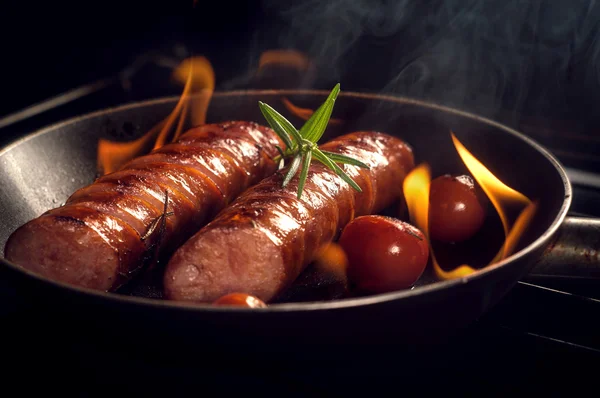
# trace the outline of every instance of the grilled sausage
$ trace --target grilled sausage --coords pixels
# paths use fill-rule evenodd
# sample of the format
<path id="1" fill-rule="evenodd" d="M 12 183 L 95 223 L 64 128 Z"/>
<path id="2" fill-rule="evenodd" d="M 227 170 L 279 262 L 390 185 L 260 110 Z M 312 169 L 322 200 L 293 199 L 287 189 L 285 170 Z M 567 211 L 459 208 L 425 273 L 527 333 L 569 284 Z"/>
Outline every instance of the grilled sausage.
<path id="1" fill-rule="evenodd" d="M 278 154 L 274 146 L 282 144 L 271 129 L 248 122 L 229 122 L 220 124 L 210 124 L 188 130 L 176 143 L 168 144 L 147 155 L 132 160 L 118 171 L 98 178 L 94 183 L 80 189 L 71 195 L 64 206 L 49 211 L 22 226 L 11 235 L 5 247 L 5 257 L 11 261 L 51 279 L 99 290 L 115 290 L 133 276 L 137 270 L 155 260 L 155 254 L 167 255 L 229 204 L 244 189 L 276 171 L 278 165 L 271 159 Z M 166 198 L 167 202 L 167 218 L 164 210 Z"/>
<path id="2" fill-rule="evenodd" d="M 414 166 L 413 150 L 400 139 L 376 132 L 358 132 L 339 137 L 323 145 L 322 149 L 354 157 L 369 165 L 369 170 L 345 164 L 344 169 L 362 189 L 362 194 L 354 190 L 333 172 L 315 161 L 311 165 L 301 199 L 297 199 L 298 175 L 284 188 L 280 188 L 285 171 L 279 172 L 247 190 L 211 222 L 176 250 L 167 266 L 164 277 L 165 296 L 169 299 L 202 302 L 211 302 L 228 293 L 243 292 L 257 297 L 267 303 L 283 291 L 313 259 L 319 248 L 336 237 L 347 223 L 355 217 L 380 211 L 402 196 L 402 180 Z"/>

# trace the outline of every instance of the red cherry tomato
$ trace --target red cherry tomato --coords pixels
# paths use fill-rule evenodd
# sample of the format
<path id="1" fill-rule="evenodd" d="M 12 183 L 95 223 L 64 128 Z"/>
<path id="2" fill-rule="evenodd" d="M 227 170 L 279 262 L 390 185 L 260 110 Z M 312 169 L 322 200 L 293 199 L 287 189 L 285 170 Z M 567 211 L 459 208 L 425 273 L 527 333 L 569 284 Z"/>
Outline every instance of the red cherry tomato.
<path id="1" fill-rule="evenodd" d="M 216 300 L 213 304 L 218 305 L 223 305 L 243 307 L 252 308 L 263 308 L 267 305 L 261 300 L 253 296 L 247 294 L 241 293 L 232 293 L 227 295 L 223 296 Z"/>
<path id="2" fill-rule="evenodd" d="M 390 217 L 373 215 L 358 217 L 348 224 L 342 232 L 339 243 L 346 252 L 348 259 L 348 276 L 350 280 L 359 290 L 377 293 L 386 292 L 408 288 L 417 281 L 425 269 L 429 255 L 429 250 L 427 242 L 422 232 L 410 224 Z"/>
<path id="3" fill-rule="evenodd" d="M 449 243 L 465 241 L 473 236 L 483 225 L 485 218 L 485 208 L 481 199 L 482 195 L 476 187 L 474 181 L 470 176 L 464 175 L 453 177 L 449 175 L 443 175 L 431 181 L 430 194 L 429 217 L 429 229 L 431 239 Z"/>

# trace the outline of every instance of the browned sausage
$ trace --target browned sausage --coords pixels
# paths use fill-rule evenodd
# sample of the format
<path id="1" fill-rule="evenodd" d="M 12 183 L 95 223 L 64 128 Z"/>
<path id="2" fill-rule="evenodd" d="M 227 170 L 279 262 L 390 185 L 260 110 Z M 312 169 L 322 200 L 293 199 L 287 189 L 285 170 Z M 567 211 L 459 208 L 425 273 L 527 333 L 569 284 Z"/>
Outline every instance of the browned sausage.
<path id="1" fill-rule="evenodd" d="M 220 124 L 209 124 L 189 130 L 175 143 L 166 145 L 150 154 L 134 159 L 118 171 L 101 177 L 91 184 L 75 192 L 62 207 L 50 210 L 16 230 L 9 239 L 5 248 L 5 256 L 8 260 L 51 279 L 99 290 L 114 290 L 128 280 L 136 271 L 151 261 L 157 250 L 162 255 L 169 255 L 173 250 L 230 203 L 244 189 L 276 171 L 278 165 L 271 159 L 278 154 L 274 146 L 282 143 L 271 129 L 248 122 L 228 122 Z M 166 191 L 168 195 L 167 211 L 174 214 L 163 218 Z"/>
<path id="2" fill-rule="evenodd" d="M 168 299 L 211 302 L 228 293 L 243 292 L 257 297 L 266 302 L 274 298 L 288 286 L 312 260 L 319 248 L 334 238 L 349 221 L 355 217 L 380 211 L 402 195 L 402 180 L 414 166 L 413 150 L 400 139 L 376 132 L 357 132 L 340 137 L 321 146 L 322 149 L 351 156 L 369 164 L 369 170 L 347 165 L 343 168 L 362 189 L 362 194 L 354 190 L 334 173 L 319 163 L 313 162 L 309 169 L 308 177 L 301 199 L 297 199 L 298 174 L 284 189 L 281 185 L 285 170 L 266 179 L 246 191 L 210 223 L 191 238 L 176 251 L 167 266 L 164 278 L 165 295 Z"/>

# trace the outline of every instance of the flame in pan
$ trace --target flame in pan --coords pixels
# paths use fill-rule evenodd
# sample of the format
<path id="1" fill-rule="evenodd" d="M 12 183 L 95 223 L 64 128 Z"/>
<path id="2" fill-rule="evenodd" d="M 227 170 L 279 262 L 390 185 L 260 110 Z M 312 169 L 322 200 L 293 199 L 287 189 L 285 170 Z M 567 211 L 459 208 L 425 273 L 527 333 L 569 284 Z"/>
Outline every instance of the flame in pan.
<path id="1" fill-rule="evenodd" d="M 270 67 L 274 67 L 278 69 L 284 68 L 295 69 L 300 72 L 307 72 L 314 67 L 310 59 L 302 52 L 292 49 L 273 49 L 262 52 L 259 59 L 258 73 L 260 74 L 266 71 Z"/>
<path id="2" fill-rule="evenodd" d="M 259 58 L 258 67 L 253 73 L 252 78 L 254 88 L 269 89 L 297 89 L 305 86 L 314 80 L 315 72 L 315 66 L 308 56 L 301 52 L 291 49 L 272 49 L 262 52 Z"/>
<path id="3" fill-rule="evenodd" d="M 255 76 L 261 87 L 281 89 L 282 88 L 299 88 L 311 83 L 314 78 L 315 66 L 308 56 L 303 53 L 296 50 L 288 49 L 274 49 L 263 52 L 260 57 L 257 71 Z M 282 97 L 281 99 L 284 106 L 290 113 L 305 121 L 314 113 L 313 109 L 301 107 L 296 105 L 287 97 Z M 342 120 L 331 118 L 329 124 L 341 124 Z"/>
<path id="4" fill-rule="evenodd" d="M 308 120 L 314 112 L 314 110 L 308 108 L 304 108 L 294 105 L 287 97 L 282 97 L 282 102 L 287 110 L 291 113 L 300 118 L 304 120 Z M 339 125 L 343 123 L 342 119 L 330 118 L 329 124 L 335 125 Z"/>
<path id="5" fill-rule="evenodd" d="M 142 136 L 132 141 L 127 142 L 102 139 L 98 143 L 97 162 L 98 175 L 107 174 L 118 170 L 130 160 L 147 153 L 177 139 L 187 128 L 205 123 L 207 110 L 215 88 L 215 73 L 209 60 L 201 55 L 184 59 L 173 71 L 173 79 L 184 87 L 178 102 L 170 114 Z M 258 67 L 254 73 L 254 79 L 259 87 L 276 89 L 297 88 L 312 84 L 316 70 L 313 62 L 302 52 L 292 49 L 272 49 L 262 53 L 259 59 Z M 308 120 L 315 110 L 295 105 L 289 98 L 282 97 L 282 102 L 289 113 L 303 120 Z M 341 119 L 332 118 L 329 123 L 336 126 L 342 123 Z"/>
<path id="6" fill-rule="evenodd" d="M 460 157 L 492 203 L 502 223 L 505 238 L 498 252 L 488 265 L 503 260 L 513 253 L 517 244 L 530 223 L 535 213 L 537 205 L 524 195 L 508 186 L 501 181 L 463 146 L 453 133 L 452 140 Z M 429 207 L 429 195 L 431 179 L 430 167 L 426 164 L 422 164 L 411 171 L 405 179 L 403 186 L 407 205 L 412 223 L 422 230 L 429 241 L 429 225 L 428 221 Z M 446 271 L 441 268 L 430 245 L 432 264 L 437 277 L 441 279 L 450 279 L 463 277 L 476 271 L 476 269 L 466 264 L 461 265 L 450 271 Z M 520 208 L 520 214 L 511 222 L 508 215 L 509 209 Z"/>
<path id="7" fill-rule="evenodd" d="M 215 75 L 211 63 L 204 57 L 198 56 L 185 59 L 174 71 L 173 78 L 184 86 L 183 91 L 173 111 L 164 119 L 142 136 L 134 141 L 122 142 L 100 139 L 98 146 L 97 167 L 100 174 L 108 174 L 119 169 L 130 160 L 151 150 L 159 148 L 164 145 L 177 139 L 186 127 L 203 124 L 206 120 L 206 114 L 215 85 Z"/>

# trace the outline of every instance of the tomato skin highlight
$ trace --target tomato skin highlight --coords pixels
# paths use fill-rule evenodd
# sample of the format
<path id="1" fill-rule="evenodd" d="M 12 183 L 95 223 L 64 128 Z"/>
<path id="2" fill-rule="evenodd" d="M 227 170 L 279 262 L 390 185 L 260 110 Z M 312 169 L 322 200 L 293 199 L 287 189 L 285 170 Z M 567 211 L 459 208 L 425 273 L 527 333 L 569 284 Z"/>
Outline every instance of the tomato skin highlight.
<path id="1" fill-rule="evenodd" d="M 380 293 L 409 288 L 417 281 L 422 274 L 427 264 L 429 256 L 429 249 L 427 241 L 423 233 L 415 227 L 407 223 L 394 218 L 376 215 L 358 217 L 348 224 L 343 231 L 339 241 L 348 258 L 348 278 L 358 290 L 367 292 Z"/>
<path id="2" fill-rule="evenodd" d="M 458 176 L 444 175 L 434 179 L 431 183 L 430 191 L 429 216 L 429 231 L 431 239 L 447 243 L 461 242 L 470 239 L 479 231 L 485 221 L 486 211 L 483 199 L 483 195 L 470 176 L 464 175 Z"/>
<path id="3" fill-rule="evenodd" d="M 251 308 L 265 308 L 266 304 L 261 300 L 253 296 L 243 293 L 232 293 L 221 297 L 212 303 L 215 305 L 232 306 Z"/>

